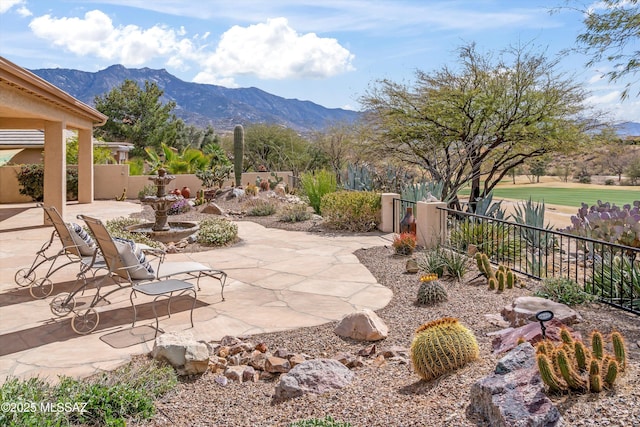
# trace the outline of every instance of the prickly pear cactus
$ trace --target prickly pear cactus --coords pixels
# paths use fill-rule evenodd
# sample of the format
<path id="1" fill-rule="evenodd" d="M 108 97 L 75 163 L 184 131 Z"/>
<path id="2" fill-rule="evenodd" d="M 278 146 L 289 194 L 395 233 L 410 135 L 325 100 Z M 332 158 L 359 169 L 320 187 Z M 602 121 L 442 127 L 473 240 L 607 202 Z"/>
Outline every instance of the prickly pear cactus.
<path id="1" fill-rule="evenodd" d="M 427 305 L 434 304 L 439 302 L 446 301 L 448 297 L 446 290 L 440 282 L 436 280 L 426 281 L 421 282 L 418 292 L 417 299 L 418 304 L 423 305 Z"/>
<path id="2" fill-rule="evenodd" d="M 411 346 L 411 358 L 417 374 L 423 379 L 427 381 L 438 377 L 450 371 L 457 369 L 478 358 L 479 352 L 477 341 L 472 332 L 461 324 L 454 318 L 443 318 L 426 323 L 418 328 Z"/>

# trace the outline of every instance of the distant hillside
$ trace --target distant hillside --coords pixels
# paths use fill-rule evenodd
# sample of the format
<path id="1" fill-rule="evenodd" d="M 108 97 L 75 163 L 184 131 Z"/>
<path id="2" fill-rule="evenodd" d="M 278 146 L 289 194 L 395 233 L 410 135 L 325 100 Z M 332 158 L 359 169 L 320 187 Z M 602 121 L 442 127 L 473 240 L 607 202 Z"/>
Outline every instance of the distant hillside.
<path id="1" fill-rule="evenodd" d="M 640 123 L 634 122 L 625 122 L 615 126 L 617 133 L 622 136 L 640 136 Z"/>
<path id="2" fill-rule="evenodd" d="M 211 124 L 217 131 L 230 130 L 237 124 L 263 123 L 283 125 L 304 133 L 325 128 L 333 123 L 353 123 L 361 113 L 342 109 L 329 109 L 311 102 L 279 97 L 256 88 L 243 88 L 231 89 L 220 86 L 185 82 L 170 74 L 166 70 L 140 69 L 130 69 L 120 65 L 114 65 L 94 73 L 68 69 L 37 69 L 32 72 L 89 105 L 93 105 L 95 96 L 104 94 L 123 83 L 125 79 L 132 80 L 143 86 L 145 81 L 155 82 L 164 92 L 163 100 L 171 100 L 176 102 L 175 114 L 187 123 L 203 127 Z"/>

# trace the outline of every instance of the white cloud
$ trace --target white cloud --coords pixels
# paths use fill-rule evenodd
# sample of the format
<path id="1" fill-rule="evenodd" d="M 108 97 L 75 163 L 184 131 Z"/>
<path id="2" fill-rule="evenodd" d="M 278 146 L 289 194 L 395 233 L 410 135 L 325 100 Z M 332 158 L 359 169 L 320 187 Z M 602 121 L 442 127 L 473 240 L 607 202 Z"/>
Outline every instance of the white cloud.
<path id="1" fill-rule="evenodd" d="M 24 6 L 22 6 L 17 9 L 17 13 L 21 16 L 23 17 L 27 17 L 32 15 L 32 13 L 29 9 Z"/>
<path id="2" fill-rule="evenodd" d="M 253 75 L 262 79 L 313 78 L 324 78 L 354 70 L 351 63 L 354 57 L 349 51 L 340 45 L 336 39 L 319 37 L 314 33 L 300 34 L 288 25 L 286 18 L 274 18 L 262 23 L 246 27 L 234 26 L 222 35 L 214 53 L 206 55 L 201 64 L 206 69 L 193 80 L 202 83 L 212 83 L 208 78 L 229 78 L 235 75 Z"/>
<path id="3" fill-rule="evenodd" d="M 6 13 L 7 12 L 12 8 L 15 6 L 19 5 L 23 5 L 24 8 L 25 0 L 0 0 L 0 14 Z"/>
<path id="4" fill-rule="evenodd" d="M 115 60 L 127 66 L 135 66 L 144 64 L 148 61 L 157 57 L 170 57 L 183 50 L 186 54 L 193 49 L 188 39 L 178 39 L 185 32 L 184 27 L 177 31 L 157 25 L 146 30 L 134 25 L 114 27 L 111 18 L 99 10 L 94 10 L 86 13 L 84 18 L 53 18 L 49 15 L 41 16 L 33 19 L 29 26 L 36 36 L 51 41 L 54 45 L 62 47 L 78 55 L 84 56 L 93 55 L 106 59 Z"/>
<path id="5" fill-rule="evenodd" d="M 602 91 L 601 93 L 588 97 L 585 101 L 586 103 L 607 114 L 617 121 L 626 121 L 630 120 L 635 121 L 640 121 L 640 99 L 636 99 L 630 98 L 623 101 L 620 98 L 621 91 L 617 90 L 612 90 L 610 91 Z"/>
<path id="6" fill-rule="evenodd" d="M 126 66 L 139 66 L 159 57 L 170 66 L 184 70 L 195 63 L 202 71 L 194 78 L 194 82 L 221 84 L 235 86 L 234 77 L 240 75 L 250 75 L 263 79 L 312 78 L 325 78 L 353 70 L 351 63 L 354 56 L 335 39 L 318 37 L 315 33 L 300 34 L 288 25 L 286 18 L 271 19 L 266 22 L 246 27 L 234 26 L 222 35 L 214 52 L 203 44 L 210 34 L 196 35 L 190 39 L 184 36 L 188 33 L 184 27 L 177 30 L 158 25 L 146 29 L 133 25 L 115 27 L 110 17 L 99 10 L 91 10 L 82 17 L 69 17 L 57 18 L 47 15 L 34 18 L 29 25 L 35 35 L 80 56 L 94 56 L 118 62 Z"/>

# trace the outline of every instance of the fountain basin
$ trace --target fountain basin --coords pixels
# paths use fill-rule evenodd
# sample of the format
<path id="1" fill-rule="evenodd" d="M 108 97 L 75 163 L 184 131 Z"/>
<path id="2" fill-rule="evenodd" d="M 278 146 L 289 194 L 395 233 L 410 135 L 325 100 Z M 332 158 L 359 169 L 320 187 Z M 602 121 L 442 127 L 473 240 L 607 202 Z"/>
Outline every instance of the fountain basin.
<path id="1" fill-rule="evenodd" d="M 164 243 L 177 242 L 197 232 L 199 229 L 198 223 L 194 222 L 185 221 L 181 222 L 168 222 L 170 229 L 165 231 L 154 231 L 152 228 L 155 223 L 148 223 L 138 224 L 126 227 L 126 230 L 132 233 L 138 233 L 147 235 L 152 239 Z"/>

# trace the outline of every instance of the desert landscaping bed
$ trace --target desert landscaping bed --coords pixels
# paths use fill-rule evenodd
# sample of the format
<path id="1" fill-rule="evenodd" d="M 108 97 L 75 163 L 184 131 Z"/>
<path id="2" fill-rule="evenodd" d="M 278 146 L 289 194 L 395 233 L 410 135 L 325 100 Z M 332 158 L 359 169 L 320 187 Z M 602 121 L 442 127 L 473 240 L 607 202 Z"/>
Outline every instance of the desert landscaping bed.
<path id="1" fill-rule="evenodd" d="M 393 291 L 393 298 L 387 306 L 377 312 L 390 329 L 386 340 L 375 343 L 377 352 L 395 346 L 409 348 L 416 328 L 425 322 L 447 316 L 457 318 L 476 335 L 480 349 L 479 359 L 463 368 L 428 382 L 421 381 L 408 362 L 376 359 L 376 354 L 366 358 L 363 366 L 353 369 L 356 378 L 345 388 L 320 395 L 309 395 L 280 402 L 273 399 L 276 380 L 240 383 L 229 382 L 224 387 L 214 380 L 219 374 L 210 372 L 195 378 L 185 378 L 176 389 L 156 402 L 157 412 L 153 419 L 138 425 L 151 426 L 185 425 L 196 426 L 285 426 L 295 420 L 331 416 L 336 419 L 357 426 L 489 426 L 469 409 L 470 391 L 473 384 L 491 373 L 501 355 L 493 355 L 490 333 L 502 328 L 488 314 L 497 314 L 518 296 L 531 295 L 539 284 L 529 280 L 524 281 L 527 287 L 508 290 L 502 293 L 491 292 L 479 281 L 472 280 L 479 274 L 473 263 L 463 281 L 444 280 L 449 300 L 433 306 L 424 307 L 415 304 L 419 284 L 418 275 L 406 273 L 406 258 L 395 255 L 391 246 L 357 250 L 356 255 L 380 283 Z M 640 320 L 637 316 L 596 303 L 576 307 L 584 321 L 572 326 L 585 337 L 595 328 L 606 334 L 616 329 L 626 338 L 629 356 L 629 367 L 617 382 L 614 389 L 597 394 L 569 394 L 552 398 L 568 426 L 640 426 Z M 270 352 L 280 348 L 314 357 L 331 357 L 340 353 L 356 354 L 370 344 L 341 338 L 334 333 L 335 322 L 319 326 L 247 337 L 252 343 L 264 342 Z M 316 222 L 281 223 L 274 216 L 235 218 L 258 222 L 265 226 L 283 228 L 301 232 L 325 233 L 329 239 L 332 233 Z M 198 220 L 203 216 L 197 210 L 175 217 L 180 220 Z M 184 250 L 199 250 L 203 248 L 191 247 Z"/>

